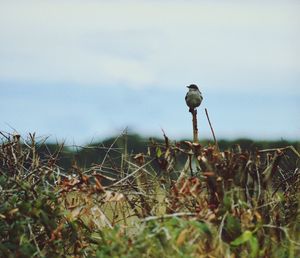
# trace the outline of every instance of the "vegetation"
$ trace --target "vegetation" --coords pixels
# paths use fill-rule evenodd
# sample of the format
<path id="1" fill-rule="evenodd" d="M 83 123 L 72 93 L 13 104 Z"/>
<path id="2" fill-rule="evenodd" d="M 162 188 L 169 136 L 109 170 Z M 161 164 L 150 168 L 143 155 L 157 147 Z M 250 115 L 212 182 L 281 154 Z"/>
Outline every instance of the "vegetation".
<path id="1" fill-rule="evenodd" d="M 163 141 L 152 139 L 148 142 L 143 142 L 136 136 L 121 135 L 102 143 L 78 148 L 77 152 L 62 146 L 55 146 L 36 141 L 36 137 L 32 134 L 26 139 L 6 133 L 1 133 L 2 139 L 0 154 L 0 257 L 300 257 L 300 169 L 299 142 L 287 147 L 285 142 L 273 143 L 275 146 L 266 146 L 265 142 L 255 143 L 245 140 L 240 140 L 230 146 L 224 141 L 219 141 L 219 147 L 209 142 L 192 143 L 188 141 L 172 142 L 164 135 Z M 139 140 L 139 144 L 132 143 L 131 137 Z"/>
<path id="2" fill-rule="evenodd" d="M 164 139 L 152 138 L 148 139 L 136 134 L 127 134 L 123 137 L 112 137 L 99 142 L 92 143 L 84 146 L 67 146 L 63 144 L 57 144 L 46 142 L 42 139 L 36 145 L 36 150 L 40 157 L 44 158 L 56 152 L 60 152 L 56 161 L 59 166 L 65 170 L 70 170 L 75 160 L 79 167 L 86 168 L 101 163 L 106 155 L 108 146 L 112 146 L 110 150 L 110 155 L 115 159 L 121 158 L 125 149 L 129 154 L 140 153 L 147 153 L 148 149 L 152 141 L 159 143 L 164 143 Z M 218 141 L 218 145 L 221 151 L 232 149 L 238 146 L 245 151 L 254 152 L 258 150 L 280 148 L 288 146 L 293 146 L 300 153 L 300 141 L 294 141 L 281 140 L 273 141 L 256 141 L 249 139 L 242 138 L 230 141 L 222 139 Z M 213 145 L 213 142 L 209 140 L 203 140 L 199 143 L 203 146 Z M 185 159 L 184 158 L 179 161 L 184 163 Z M 182 140 L 178 142 L 185 142 Z"/>

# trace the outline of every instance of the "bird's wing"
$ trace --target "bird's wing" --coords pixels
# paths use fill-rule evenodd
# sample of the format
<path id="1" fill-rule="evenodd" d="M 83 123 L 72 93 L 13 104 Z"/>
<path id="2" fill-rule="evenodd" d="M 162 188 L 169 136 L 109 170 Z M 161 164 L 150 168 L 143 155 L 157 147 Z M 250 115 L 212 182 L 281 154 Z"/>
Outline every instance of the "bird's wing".
<path id="1" fill-rule="evenodd" d="M 201 93 L 200 91 L 200 93 L 201 103 L 203 100 L 203 95 Z"/>

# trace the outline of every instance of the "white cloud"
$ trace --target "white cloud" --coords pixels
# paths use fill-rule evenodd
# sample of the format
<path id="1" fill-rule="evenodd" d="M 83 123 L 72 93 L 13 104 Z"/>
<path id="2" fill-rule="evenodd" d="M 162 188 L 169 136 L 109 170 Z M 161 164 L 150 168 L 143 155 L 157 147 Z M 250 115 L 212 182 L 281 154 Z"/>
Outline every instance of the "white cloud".
<path id="1" fill-rule="evenodd" d="M 1 3 L 0 20 L 0 80 L 21 80 L 55 82 L 66 82 L 87 85 L 106 85 L 125 84 L 132 87 L 163 86 L 180 86 L 191 81 L 200 81 L 216 89 L 222 86 L 234 90 L 244 83 L 252 84 L 251 90 L 263 90 L 262 85 L 268 90 L 278 83 L 290 80 L 299 80 L 299 52 L 300 38 L 297 32 L 300 24 L 298 16 L 299 5 L 293 2 L 280 4 L 262 4 L 258 2 L 242 4 L 232 2 L 225 4 L 213 4 L 207 1 L 179 2 L 166 1 L 162 2 L 102 1 L 28 1 L 22 3 L 15 1 Z M 288 89 L 297 89 L 291 84 Z"/>

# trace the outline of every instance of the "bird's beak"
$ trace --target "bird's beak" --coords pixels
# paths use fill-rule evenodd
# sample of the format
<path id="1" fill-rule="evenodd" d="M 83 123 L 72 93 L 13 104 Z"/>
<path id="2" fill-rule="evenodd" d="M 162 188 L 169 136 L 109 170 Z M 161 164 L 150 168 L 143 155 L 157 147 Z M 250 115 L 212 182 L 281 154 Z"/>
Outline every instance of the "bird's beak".
<path id="1" fill-rule="evenodd" d="M 190 86 L 185 86 L 188 88 L 190 88 Z"/>

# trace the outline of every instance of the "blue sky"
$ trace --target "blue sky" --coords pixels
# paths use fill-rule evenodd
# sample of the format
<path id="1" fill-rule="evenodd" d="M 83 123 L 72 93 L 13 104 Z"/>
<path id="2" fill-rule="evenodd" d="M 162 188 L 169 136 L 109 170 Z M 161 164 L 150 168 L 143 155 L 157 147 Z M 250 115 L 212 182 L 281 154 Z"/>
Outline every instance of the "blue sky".
<path id="1" fill-rule="evenodd" d="M 172 139 L 191 137 L 191 118 L 184 101 L 187 84 L 194 83 L 199 85 L 205 99 L 198 112 L 200 137 L 211 137 L 203 108 L 208 110 L 218 138 L 228 138 L 249 137 L 259 139 L 298 139 L 300 134 L 300 87 L 300 32 L 300 3 L 296 1 L 221 1 L 68 1 L 0 1 L 0 130 L 12 132 L 13 128 L 23 134 L 35 131 L 38 135 L 80 143 L 117 134 L 127 126 L 133 131 L 149 136 L 160 136 L 162 127 Z"/>

